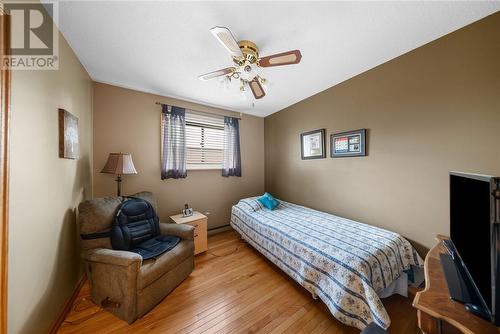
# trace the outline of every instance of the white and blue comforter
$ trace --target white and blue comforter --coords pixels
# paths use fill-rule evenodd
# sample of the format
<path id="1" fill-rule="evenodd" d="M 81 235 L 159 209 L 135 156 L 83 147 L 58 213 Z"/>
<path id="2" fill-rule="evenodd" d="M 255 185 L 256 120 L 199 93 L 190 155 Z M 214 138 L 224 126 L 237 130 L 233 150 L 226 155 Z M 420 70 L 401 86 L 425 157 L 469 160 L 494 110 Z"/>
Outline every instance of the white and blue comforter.
<path id="1" fill-rule="evenodd" d="M 377 293 L 386 287 L 412 266 L 422 266 L 423 262 L 409 242 L 400 235 L 386 230 L 283 201 L 274 211 L 264 208 L 254 197 L 241 200 L 232 208 L 231 225 L 244 239 L 310 292 L 320 297 L 335 317 L 345 324 L 362 329 L 372 322 L 376 322 L 380 327 L 387 328 L 390 324 L 390 319 Z"/>

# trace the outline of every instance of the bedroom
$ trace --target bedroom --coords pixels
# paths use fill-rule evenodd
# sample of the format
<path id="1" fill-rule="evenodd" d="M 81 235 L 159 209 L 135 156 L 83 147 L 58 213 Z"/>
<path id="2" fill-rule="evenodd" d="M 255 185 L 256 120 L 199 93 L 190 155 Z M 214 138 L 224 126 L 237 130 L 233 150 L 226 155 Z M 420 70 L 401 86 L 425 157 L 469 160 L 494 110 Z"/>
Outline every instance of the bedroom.
<path id="1" fill-rule="evenodd" d="M 465 310 L 464 303 L 450 300 L 446 282 L 439 293 L 459 315 L 436 317 L 437 310 L 424 312 L 425 290 L 423 261 L 436 250 L 436 235 L 451 236 L 451 171 L 500 176 L 500 2 L 310 2 L 30 1 L 1 1 L 2 96 L 2 166 L 0 254 L 0 331 L 7 333 L 213 332 L 368 333 L 415 333 L 453 327 L 456 332 L 496 333 L 493 306 L 489 305 L 489 322 Z M 107 232 L 121 228 L 115 216 L 128 203 L 146 206 L 154 235 L 175 237 L 158 240 L 161 254 L 150 255 L 126 250 Z M 264 195 L 267 191 L 279 201 L 274 211 L 264 206 L 275 202 Z M 212 80 L 202 75 L 223 68 Z M 47 53 L 39 52 L 42 44 L 51 46 Z"/>

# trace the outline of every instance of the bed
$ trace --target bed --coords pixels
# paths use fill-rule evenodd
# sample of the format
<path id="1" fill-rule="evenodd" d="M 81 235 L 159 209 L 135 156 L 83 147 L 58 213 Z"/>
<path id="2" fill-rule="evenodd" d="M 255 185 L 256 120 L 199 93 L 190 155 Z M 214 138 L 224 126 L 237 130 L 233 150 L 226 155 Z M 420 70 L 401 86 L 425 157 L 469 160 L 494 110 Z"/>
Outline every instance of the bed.
<path id="1" fill-rule="evenodd" d="M 315 296 L 319 297 L 327 306 L 332 314 L 342 323 L 362 329 L 373 322 L 386 329 L 390 326 L 390 319 L 380 299 L 394 292 L 404 294 L 401 290 L 402 284 L 407 289 L 406 280 L 415 276 L 415 269 L 423 267 L 423 261 L 409 242 L 400 235 L 386 230 L 283 201 L 272 211 L 263 207 L 256 197 L 241 200 L 232 207 L 231 226 L 240 234 L 242 238 Z"/>

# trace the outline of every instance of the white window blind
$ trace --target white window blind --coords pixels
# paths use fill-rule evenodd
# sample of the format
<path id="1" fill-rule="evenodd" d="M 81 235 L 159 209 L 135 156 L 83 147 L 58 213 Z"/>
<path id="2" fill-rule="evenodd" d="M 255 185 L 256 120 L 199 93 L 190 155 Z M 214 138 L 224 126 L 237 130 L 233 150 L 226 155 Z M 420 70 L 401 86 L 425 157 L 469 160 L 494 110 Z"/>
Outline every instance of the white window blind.
<path id="1" fill-rule="evenodd" d="M 187 169 L 221 169 L 222 167 L 224 144 L 224 120 L 223 116 L 212 115 L 186 110 L 186 163 Z"/>

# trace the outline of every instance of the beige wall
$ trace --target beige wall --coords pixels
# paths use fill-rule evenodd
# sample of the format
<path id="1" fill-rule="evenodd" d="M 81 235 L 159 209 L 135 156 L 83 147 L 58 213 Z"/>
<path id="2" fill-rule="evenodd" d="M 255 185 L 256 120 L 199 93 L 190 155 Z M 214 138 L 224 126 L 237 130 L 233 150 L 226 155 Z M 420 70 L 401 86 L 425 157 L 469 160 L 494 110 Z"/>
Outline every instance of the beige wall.
<path id="1" fill-rule="evenodd" d="M 427 247 L 434 245 L 433 237 L 438 233 L 449 234 L 448 172 L 454 170 L 500 175 L 500 12 L 424 46 L 265 118 L 266 176 L 266 190 L 283 199 L 393 230 Z M 326 127 L 328 140 L 331 133 L 368 128 L 368 157 L 345 158 L 302 161 L 300 157 L 299 133 Z"/>
<path id="2" fill-rule="evenodd" d="M 99 83 L 94 83 L 94 197 L 116 195 L 116 184 L 114 175 L 100 173 L 110 152 L 131 152 L 138 175 L 124 175 L 122 193 L 130 194 L 147 189 L 154 193 L 159 203 L 159 215 L 162 220 L 167 220 L 169 215 L 180 213 L 185 202 L 202 213 L 210 211 L 208 222 L 209 228 L 225 225 L 229 223 L 231 206 L 241 198 L 261 194 L 264 188 L 264 119 L 245 115 L 240 122 L 242 162 L 242 177 L 222 178 L 220 170 L 198 171 L 188 171 L 187 179 L 167 180 L 160 180 L 160 118 L 161 108 L 154 103 L 158 101 L 169 104 L 197 110 L 230 115 L 235 113 L 195 104 Z"/>
<path id="3" fill-rule="evenodd" d="M 71 295 L 82 273 L 75 220 L 75 210 L 79 202 L 91 196 L 92 132 L 92 81 L 60 34 L 60 69 L 56 71 L 13 71 L 12 99 L 10 194 L 8 323 L 9 333 L 46 333 L 52 323 L 60 313 L 65 302 Z M 64 108 L 79 118 L 80 160 L 59 159 L 58 155 L 58 108 Z"/>

